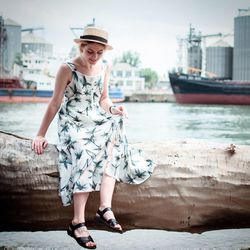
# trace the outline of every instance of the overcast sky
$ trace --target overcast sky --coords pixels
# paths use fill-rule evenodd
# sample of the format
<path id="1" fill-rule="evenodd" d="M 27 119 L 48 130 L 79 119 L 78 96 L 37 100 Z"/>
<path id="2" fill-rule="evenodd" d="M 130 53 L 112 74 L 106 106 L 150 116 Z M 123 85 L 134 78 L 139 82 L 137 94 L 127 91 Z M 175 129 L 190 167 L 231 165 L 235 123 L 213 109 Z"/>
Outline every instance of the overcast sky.
<path id="1" fill-rule="evenodd" d="M 0 0 L 0 13 L 6 18 L 10 18 L 19 23 L 24 28 L 43 26 L 45 29 L 43 33 L 45 39 L 53 44 L 55 53 L 68 53 L 72 46 L 74 36 L 69 27 L 83 27 L 92 20 L 93 16 L 96 20 L 96 23 L 102 26 L 109 31 L 110 37 L 110 43 L 116 48 L 106 56 L 110 60 L 128 50 L 137 51 L 140 55 L 143 67 L 151 67 L 159 73 L 163 73 L 176 66 L 177 58 L 177 45 L 176 36 L 186 37 L 190 22 L 199 31 L 203 34 L 232 33 L 233 29 L 234 18 L 238 15 L 238 8 L 250 8 L 250 0 L 143 0 L 139 1 L 133 0 L 52 0 Z M 36 33 L 41 35 L 41 31 Z"/>

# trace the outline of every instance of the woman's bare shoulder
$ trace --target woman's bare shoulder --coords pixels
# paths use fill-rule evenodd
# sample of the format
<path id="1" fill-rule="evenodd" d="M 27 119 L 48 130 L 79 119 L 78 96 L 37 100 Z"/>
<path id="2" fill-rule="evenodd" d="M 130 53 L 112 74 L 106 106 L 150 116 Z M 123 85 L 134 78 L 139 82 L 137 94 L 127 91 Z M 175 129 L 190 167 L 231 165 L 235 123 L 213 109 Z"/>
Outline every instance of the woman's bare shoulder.
<path id="1" fill-rule="evenodd" d="M 69 66 L 65 63 L 62 63 L 59 67 L 58 71 L 57 72 L 56 81 L 61 83 L 59 84 L 62 84 L 64 81 L 65 85 L 65 86 L 71 81 L 72 77 L 72 71 Z"/>
<path id="2" fill-rule="evenodd" d="M 68 63 L 62 63 L 59 67 L 58 71 L 58 75 L 59 75 L 71 76 L 72 72 L 71 74 L 72 70 L 70 68 L 67 64 Z"/>
<path id="3" fill-rule="evenodd" d="M 63 63 L 59 66 L 59 70 L 66 71 L 67 72 L 71 72 L 71 70 L 68 64 L 69 63 Z"/>

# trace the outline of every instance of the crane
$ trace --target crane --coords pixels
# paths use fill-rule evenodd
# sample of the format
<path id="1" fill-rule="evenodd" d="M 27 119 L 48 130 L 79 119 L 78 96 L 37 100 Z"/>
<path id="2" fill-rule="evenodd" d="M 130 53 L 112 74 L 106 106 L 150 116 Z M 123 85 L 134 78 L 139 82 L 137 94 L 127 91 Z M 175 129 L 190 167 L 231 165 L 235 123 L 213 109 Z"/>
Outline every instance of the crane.
<path id="1" fill-rule="evenodd" d="M 33 33 L 34 30 L 44 30 L 44 27 L 42 26 L 38 26 L 40 27 L 35 27 L 29 28 L 21 29 L 21 32 L 25 32 L 30 31 L 28 32 Z"/>
<path id="2" fill-rule="evenodd" d="M 75 32 L 76 30 L 83 31 L 83 28 L 77 27 L 71 27 L 70 29 L 76 38 L 80 36 Z"/>
<path id="3" fill-rule="evenodd" d="M 233 36 L 233 34 L 231 33 L 225 34 L 219 33 L 202 35 L 199 31 L 197 35 L 195 32 L 195 28 L 193 28 L 190 23 L 188 36 L 184 38 L 178 37 L 177 38 L 178 43 L 179 47 L 178 52 L 178 68 L 187 68 L 188 71 L 193 72 L 195 71 L 196 73 L 198 72 L 203 74 L 205 73 L 210 76 L 216 76 L 214 73 L 210 72 L 206 72 L 206 40 L 211 38 L 218 37 L 222 37 L 222 39 L 229 36 Z M 201 69 L 197 72 L 198 68 L 190 67 L 191 66 L 186 64 L 188 64 L 187 55 L 188 51 L 192 46 L 196 46 L 201 48 L 202 54 L 202 58 Z"/>
<path id="4" fill-rule="evenodd" d="M 81 27 L 71 27 L 70 29 L 74 35 L 75 37 L 79 37 L 78 33 L 75 31 L 82 31 L 85 29 Z M 92 21 L 92 23 L 87 24 L 86 27 L 91 26 L 95 26 L 95 18 L 93 18 Z"/>

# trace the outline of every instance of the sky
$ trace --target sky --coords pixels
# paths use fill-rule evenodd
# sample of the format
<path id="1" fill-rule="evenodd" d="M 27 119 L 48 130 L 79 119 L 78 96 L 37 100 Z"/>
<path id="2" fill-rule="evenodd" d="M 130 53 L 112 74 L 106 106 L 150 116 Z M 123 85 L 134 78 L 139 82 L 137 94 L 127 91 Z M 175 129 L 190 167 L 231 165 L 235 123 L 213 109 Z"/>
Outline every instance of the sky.
<path id="1" fill-rule="evenodd" d="M 52 43 L 56 54 L 68 54 L 73 45 L 74 34 L 71 32 L 70 27 L 82 27 L 96 19 L 96 24 L 109 31 L 110 43 L 114 48 L 114 50 L 106 53 L 106 58 L 110 61 L 120 56 L 125 52 L 130 50 L 139 53 L 142 62 L 140 67 L 149 67 L 161 74 L 166 73 L 177 65 L 177 54 L 178 48 L 177 37 L 186 37 L 190 24 L 204 35 L 222 33 L 224 34 L 233 33 L 234 19 L 238 14 L 238 9 L 246 9 L 250 7 L 250 0 L 153 0 L 70 0 L 0 0 L 0 13 L 5 18 L 11 18 L 22 26 L 22 28 L 44 27 L 44 31 L 37 31 L 37 34 L 44 37 L 48 42 Z M 208 39 L 205 43 L 208 45 L 213 41 Z"/>

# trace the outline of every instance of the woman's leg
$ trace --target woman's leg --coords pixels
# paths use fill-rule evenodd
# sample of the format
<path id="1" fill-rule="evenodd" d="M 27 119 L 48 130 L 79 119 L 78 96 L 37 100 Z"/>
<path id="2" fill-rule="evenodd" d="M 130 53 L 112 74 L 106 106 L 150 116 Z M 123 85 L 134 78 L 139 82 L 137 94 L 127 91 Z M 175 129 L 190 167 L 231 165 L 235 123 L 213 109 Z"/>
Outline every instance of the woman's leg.
<path id="1" fill-rule="evenodd" d="M 108 207 L 112 207 L 112 201 L 113 193 L 116 181 L 115 178 L 112 177 L 104 173 L 102 179 L 102 181 L 100 191 L 100 205 L 99 209 L 102 211 L 104 208 Z M 106 220 L 113 219 L 114 217 L 114 215 L 112 211 L 107 211 L 104 215 L 104 217 Z M 115 227 L 121 230 L 122 229 L 120 225 L 118 223 Z"/>
<path id="2" fill-rule="evenodd" d="M 87 193 L 74 193 L 73 197 L 74 211 L 74 216 L 72 222 L 73 225 L 79 224 L 80 223 L 85 222 L 85 208 L 89 195 L 89 193 L 85 192 Z M 79 228 L 74 231 L 76 237 L 88 237 L 89 235 L 88 231 L 84 230 L 81 229 L 83 228 Z M 97 245 L 93 242 L 89 242 L 88 241 L 87 246 L 92 246 Z"/>
<path id="3" fill-rule="evenodd" d="M 85 208 L 89 195 L 89 193 L 87 192 L 85 193 L 74 193 L 73 197 L 74 211 L 74 216 L 72 222 L 73 224 L 77 224 L 83 222 L 85 222 Z"/>

